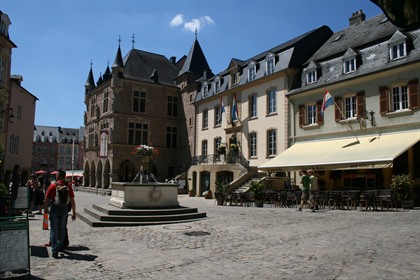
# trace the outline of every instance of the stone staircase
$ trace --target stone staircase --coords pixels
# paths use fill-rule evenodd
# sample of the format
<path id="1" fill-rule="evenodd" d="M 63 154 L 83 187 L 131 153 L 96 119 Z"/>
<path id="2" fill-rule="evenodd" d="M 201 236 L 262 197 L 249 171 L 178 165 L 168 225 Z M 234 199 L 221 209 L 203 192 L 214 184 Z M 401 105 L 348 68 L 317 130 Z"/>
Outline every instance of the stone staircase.
<path id="1" fill-rule="evenodd" d="M 233 192 L 240 193 L 244 193 L 248 191 L 250 187 L 252 182 L 255 181 L 257 182 L 262 179 L 260 178 L 254 177 L 256 178 L 251 178 L 251 179 L 247 181 L 239 187 L 234 190 L 233 191 Z"/>
<path id="2" fill-rule="evenodd" d="M 196 221 L 206 218 L 206 213 L 199 213 L 197 208 L 181 207 L 166 209 L 123 209 L 110 205 L 97 205 L 93 204 L 91 208 L 85 208 L 83 212 L 77 213 L 77 217 L 88 224 L 93 227 L 103 227 L 126 226 L 138 226 L 163 224 L 180 223 Z"/>

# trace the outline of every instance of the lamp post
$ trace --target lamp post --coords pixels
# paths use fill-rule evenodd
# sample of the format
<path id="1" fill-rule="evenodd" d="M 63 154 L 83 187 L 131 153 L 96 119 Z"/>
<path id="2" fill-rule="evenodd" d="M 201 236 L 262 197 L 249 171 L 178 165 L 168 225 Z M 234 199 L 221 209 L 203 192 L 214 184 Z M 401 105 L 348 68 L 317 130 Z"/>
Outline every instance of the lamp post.
<path id="1" fill-rule="evenodd" d="M 74 148 L 75 140 L 77 139 L 73 138 L 72 141 L 72 150 L 71 167 L 71 181 L 72 187 L 73 189 L 75 188 L 74 179 L 73 181 L 74 173 L 74 150 L 75 146 Z"/>
<path id="2" fill-rule="evenodd" d="M 10 112 L 9 116 L 8 114 L 9 123 L 13 123 L 15 118 L 15 117 L 13 113 L 13 108 L 7 108 L 9 109 L 1 110 L 0 112 L 0 116 L 1 116 L 6 113 Z"/>

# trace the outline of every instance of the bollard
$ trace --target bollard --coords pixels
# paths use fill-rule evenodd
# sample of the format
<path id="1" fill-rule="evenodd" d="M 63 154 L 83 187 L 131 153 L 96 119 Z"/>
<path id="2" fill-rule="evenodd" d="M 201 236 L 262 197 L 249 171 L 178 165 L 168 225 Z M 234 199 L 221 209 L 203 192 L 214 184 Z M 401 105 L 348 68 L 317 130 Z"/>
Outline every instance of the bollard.
<path id="1" fill-rule="evenodd" d="M 43 218 L 43 227 L 42 225 L 43 230 L 48 230 L 48 221 L 49 217 L 48 213 L 44 213 Z"/>

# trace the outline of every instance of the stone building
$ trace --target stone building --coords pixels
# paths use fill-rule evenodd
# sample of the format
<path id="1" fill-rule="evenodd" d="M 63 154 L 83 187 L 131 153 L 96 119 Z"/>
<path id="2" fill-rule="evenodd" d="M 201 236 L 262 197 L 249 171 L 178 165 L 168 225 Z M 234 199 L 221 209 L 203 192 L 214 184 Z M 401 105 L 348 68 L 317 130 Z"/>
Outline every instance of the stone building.
<path id="1" fill-rule="evenodd" d="M 170 179 L 176 175 L 186 171 L 191 158 L 185 110 L 191 114 L 190 108 L 184 109 L 184 99 L 179 88 L 175 83 L 175 79 L 188 80 L 191 75 L 198 75 L 204 71 L 198 69 L 202 66 L 195 66 L 196 61 L 183 57 L 177 62 L 175 56 L 168 59 L 162 55 L 135 49 L 131 49 L 123 59 L 119 45 L 111 70 L 108 66 L 95 84 L 91 67 L 85 87 L 85 102 L 86 106 L 85 121 L 86 134 L 85 139 L 85 146 L 84 169 L 85 186 L 101 188 L 108 188 L 112 181 L 132 182 L 140 168 L 140 159 L 131 153 L 136 145 L 142 144 L 152 146 L 159 151 L 149 164 L 149 173 L 153 173 L 159 181 Z"/>

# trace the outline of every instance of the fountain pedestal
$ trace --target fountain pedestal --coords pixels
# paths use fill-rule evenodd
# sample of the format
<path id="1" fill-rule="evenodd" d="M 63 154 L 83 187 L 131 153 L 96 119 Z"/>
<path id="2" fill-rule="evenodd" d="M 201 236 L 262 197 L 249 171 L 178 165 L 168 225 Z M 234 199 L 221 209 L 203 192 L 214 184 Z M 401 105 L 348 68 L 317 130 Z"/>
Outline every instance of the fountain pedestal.
<path id="1" fill-rule="evenodd" d="M 179 207 L 178 196 L 178 184 L 154 183 L 143 184 L 139 183 L 112 182 L 112 192 L 109 204 L 121 208 L 130 208 L 134 209 L 151 208 L 174 208 Z"/>

